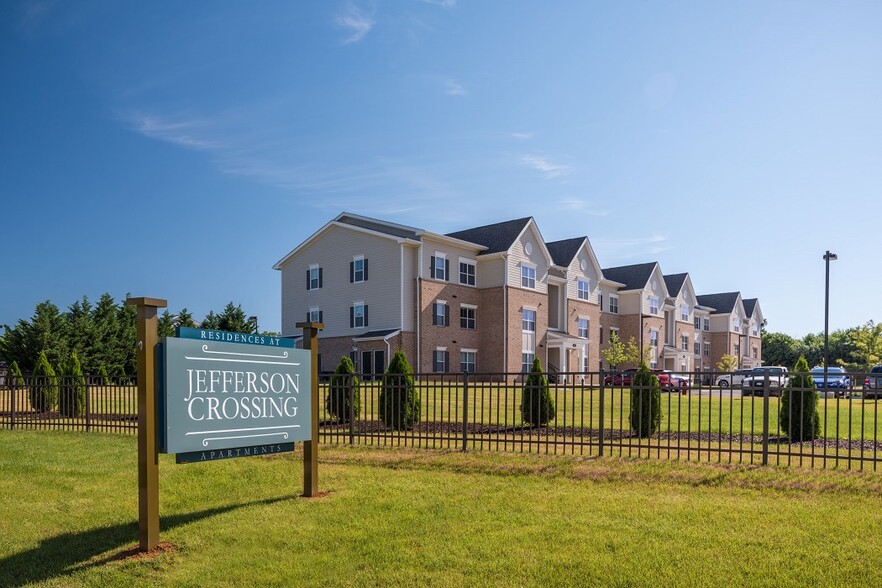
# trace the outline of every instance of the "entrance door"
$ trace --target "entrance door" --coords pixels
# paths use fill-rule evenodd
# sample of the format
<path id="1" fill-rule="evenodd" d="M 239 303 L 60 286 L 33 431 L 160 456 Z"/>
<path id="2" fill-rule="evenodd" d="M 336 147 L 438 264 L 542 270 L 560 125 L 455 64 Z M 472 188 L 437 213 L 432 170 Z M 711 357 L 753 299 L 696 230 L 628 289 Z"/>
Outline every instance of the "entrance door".
<path id="1" fill-rule="evenodd" d="M 362 359 L 361 372 L 364 380 L 371 380 L 373 372 L 373 352 L 369 351 L 362 351 Z"/>
<path id="2" fill-rule="evenodd" d="M 385 350 L 378 350 L 374 352 L 373 365 L 374 373 L 378 375 L 382 375 L 385 369 Z"/>

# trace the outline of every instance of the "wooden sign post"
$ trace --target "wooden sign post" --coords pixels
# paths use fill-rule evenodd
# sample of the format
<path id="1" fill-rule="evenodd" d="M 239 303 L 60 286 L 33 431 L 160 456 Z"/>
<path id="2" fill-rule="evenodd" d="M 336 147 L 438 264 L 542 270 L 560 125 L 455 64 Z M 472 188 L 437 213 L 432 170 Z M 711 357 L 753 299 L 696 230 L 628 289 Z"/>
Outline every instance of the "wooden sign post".
<path id="1" fill-rule="evenodd" d="M 296 323 L 296 327 L 303 329 L 303 349 L 310 351 L 311 365 L 311 439 L 304 442 L 304 468 L 303 497 L 318 497 L 318 460 L 317 456 L 319 419 L 319 401 L 318 389 L 319 385 L 318 372 L 318 332 L 324 329 L 323 323 L 310 322 Z"/>
<path id="2" fill-rule="evenodd" d="M 157 330 L 157 308 L 167 308 L 167 301 L 159 299 L 142 297 L 126 299 L 126 305 L 137 307 L 137 376 L 138 398 L 138 469 L 139 491 L 139 546 L 142 551 L 150 551 L 159 544 L 159 499 L 157 429 L 157 405 L 156 382 L 155 349 L 158 341 Z"/>

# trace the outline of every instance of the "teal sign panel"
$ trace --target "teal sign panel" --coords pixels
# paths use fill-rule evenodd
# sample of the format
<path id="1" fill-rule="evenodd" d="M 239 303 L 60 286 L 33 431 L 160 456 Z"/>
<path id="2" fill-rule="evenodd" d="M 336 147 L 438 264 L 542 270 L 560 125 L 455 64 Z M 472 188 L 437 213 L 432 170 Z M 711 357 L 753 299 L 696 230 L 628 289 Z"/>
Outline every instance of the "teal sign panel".
<path id="1" fill-rule="evenodd" d="M 160 391 L 158 402 L 159 416 L 159 451 L 165 453 L 186 453 L 221 450 L 248 446 L 278 444 L 311 439 L 311 371 L 309 351 L 261 344 L 237 343 L 199 338 L 165 338 L 159 347 Z"/>
<path id="2" fill-rule="evenodd" d="M 294 341 L 293 339 L 257 334 L 232 332 L 208 329 L 184 327 L 176 327 L 176 337 L 183 338 L 197 339 L 208 342 L 217 342 L 242 343 L 278 347 L 294 348 Z"/>

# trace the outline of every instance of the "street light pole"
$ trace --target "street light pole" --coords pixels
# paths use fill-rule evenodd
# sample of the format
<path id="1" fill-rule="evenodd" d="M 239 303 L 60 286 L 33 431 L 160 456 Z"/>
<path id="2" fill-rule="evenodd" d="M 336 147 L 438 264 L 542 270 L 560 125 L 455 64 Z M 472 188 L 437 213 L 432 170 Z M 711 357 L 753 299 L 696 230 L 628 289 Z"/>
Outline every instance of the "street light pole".
<path id="1" fill-rule="evenodd" d="M 837 260 L 839 256 L 827 250 L 822 258 L 825 260 L 825 306 L 824 329 L 824 385 L 825 393 L 827 388 L 828 368 L 828 345 L 829 323 L 829 287 L 830 261 Z"/>

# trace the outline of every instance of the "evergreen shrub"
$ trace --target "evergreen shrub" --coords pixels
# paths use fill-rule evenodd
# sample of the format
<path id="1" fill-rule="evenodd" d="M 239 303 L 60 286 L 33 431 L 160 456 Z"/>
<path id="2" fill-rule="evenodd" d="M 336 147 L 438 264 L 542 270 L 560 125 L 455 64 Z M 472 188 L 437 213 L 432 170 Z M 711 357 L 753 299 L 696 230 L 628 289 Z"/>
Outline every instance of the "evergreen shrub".
<path id="1" fill-rule="evenodd" d="M 355 373 L 355 368 L 351 359 L 347 356 L 343 356 L 330 379 L 330 384 L 325 401 L 326 414 L 340 422 L 349 422 L 350 414 L 358 417 L 360 410 L 360 382 Z"/>
<path id="2" fill-rule="evenodd" d="M 60 380 L 59 413 L 70 418 L 82 416 L 85 412 L 86 394 L 87 390 L 85 378 L 76 352 L 72 352 L 69 358 L 60 368 L 61 376 Z"/>
<path id="3" fill-rule="evenodd" d="M 791 441 L 796 442 L 816 439 L 820 434 L 820 419 L 818 409 L 818 394 L 805 357 L 800 357 L 796 364 L 785 388 L 781 393 L 779 419 L 781 430 L 786 433 Z"/>
<path id="4" fill-rule="evenodd" d="M 30 389 L 30 402 L 33 409 L 39 413 L 49 412 L 57 407 L 59 392 L 58 379 L 55 371 L 47 360 L 45 352 L 41 352 L 37 362 L 34 368 Z"/>
<path id="5" fill-rule="evenodd" d="M 414 382 L 413 372 L 403 352 L 399 349 L 393 356 L 382 378 L 382 385 L 378 401 L 378 406 L 380 417 L 386 426 L 394 430 L 412 429 L 420 420 L 420 400 Z"/>
<path id="6" fill-rule="evenodd" d="M 526 378 L 522 396 L 521 413 L 523 421 L 533 427 L 542 427 L 555 418 L 555 411 L 554 402 L 550 395 L 548 380 L 543 372 L 539 358 L 534 358 L 530 371 Z"/>
<path id="7" fill-rule="evenodd" d="M 644 362 L 642 363 L 632 379 L 629 419 L 632 431 L 639 437 L 644 438 L 650 436 L 660 428 L 661 414 L 661 387 L 658 377 L 649 370 Z"/>

